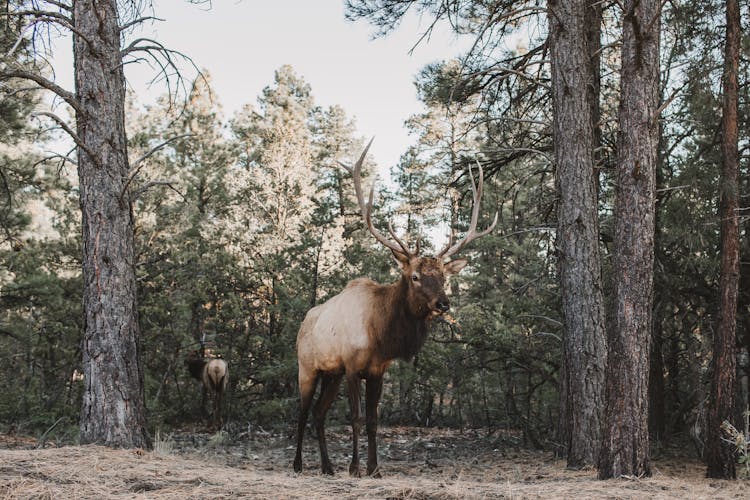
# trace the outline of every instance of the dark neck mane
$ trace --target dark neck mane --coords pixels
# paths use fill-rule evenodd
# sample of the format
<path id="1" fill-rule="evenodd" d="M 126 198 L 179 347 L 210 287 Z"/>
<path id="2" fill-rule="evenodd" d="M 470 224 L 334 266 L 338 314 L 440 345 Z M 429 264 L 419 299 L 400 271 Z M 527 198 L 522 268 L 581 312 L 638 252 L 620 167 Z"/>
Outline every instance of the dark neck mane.
<path id="1" fill-rule="evenodd" d="M 379 351 L 385 360 L 398 359 L 410 360 L 419 352 L 427 338 L 429 310 L 425 308 L 421 310 L 416 305 L 410 305 L 408 294 L 409 286 L 403 275 L 399 282 L 381 287 L 382 313 L 387 313 L 385 317 L 377 318 L 376 322 L 380 325 Z"/>

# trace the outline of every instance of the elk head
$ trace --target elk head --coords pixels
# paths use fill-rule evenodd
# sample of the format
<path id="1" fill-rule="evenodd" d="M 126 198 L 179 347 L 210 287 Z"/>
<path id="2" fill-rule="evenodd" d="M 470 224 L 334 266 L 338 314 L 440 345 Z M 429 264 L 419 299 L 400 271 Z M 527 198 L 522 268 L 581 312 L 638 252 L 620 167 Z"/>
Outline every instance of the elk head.
<path id="1" fill-rule="evenodd" d="M 353 168 L 342 164 L 352 177 L 358 202 L 365 225 L 376 240 L 389 249 L 400 266 L 402 273 L 401 281 L 407 288 L 406 296 L 410 312 L 418 317 L 440 316 L 449 310 L 450 304 L 444 289 L 446 277 L 459 272 L 468 262 L 464 259 L 450 260 L 450 257 L 462 249 L 466 244 L 491 232 L 496 226 L 498 219 L 497 212 L 491 225 L 483 231 L 477 232 L 476 228 L 478 220 L 480 204 L 483 191 L 483 171 L 480 163 L 478 186 L 469 167 L 469 175 L 473 198 L 472 213 L 469 228 L 464 238 L 455 243 L 451 241 L 434 257 L 420 256 L 420 249 L 418 240 L 414 252 L 396 234 L 389 221 L 388 230 L 393 241 L 384 236 L 372 223 L 372 210 L 375 184 L 372 184 L 367 202 L 365 200 L 361 184 L 361 171 L 364 160 L 372 143 L 371 139 Z"/>

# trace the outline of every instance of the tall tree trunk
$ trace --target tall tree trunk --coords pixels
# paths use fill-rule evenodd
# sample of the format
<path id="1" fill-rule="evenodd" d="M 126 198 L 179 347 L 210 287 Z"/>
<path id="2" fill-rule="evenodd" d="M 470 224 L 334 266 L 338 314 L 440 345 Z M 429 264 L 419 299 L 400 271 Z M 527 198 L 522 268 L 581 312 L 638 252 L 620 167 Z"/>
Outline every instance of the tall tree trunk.
<path id="1" fill-rule="evenodd" d="M 596 123 L 598 119 L 598 65 L 592 62 L 591 39 L 579 35 L 593 31 L 590 23 L 600 23 L 600 10 L 589 8 L 590 0 L 558 0 L 549 3 L 550 49 L 552 72 L 554 118 L 554 136 L 558 197 L 557 245 L 564 323 L 564 373 L 561 378 L 566 387 L 561 388 L 566 400 L 561 401 L 561 432 L 567 439 L 568 466 L 577 468 L 597 463 L 601 441 L 601 411 L 604 396 L 605 342 L 605 320 L 598 240 L 599 232 L 597 209 L 597 178 L 595 173 Z"/>
<path id="2" fill-rule="evenodd" d="M 660 0 L 626 0 L 624 4 L 621 75 L 621 98 L 619 112 L 619 136 L 615 210 L 615 250 L 614 261 L 615 301 L 614 328 L 610 329 L 607 374 L 605 418 L 599 469 L 599 478 L 650 475 L 648 428 L 648 383 L 650 339 L 652 323 L 655 201 L 655 174 L 657 162 L 658 140 Z"/>
<path id="3" fill-rule="evenodd" d="M 738 78 L 740 35 L 741 37 L 739 0 L 726 0 L 726 38 L 723 85 L 722 139 L 722 166 L 720 189 L 721 245 L 719 314 L 713 344 L 713 370 L 708 421 L 706 449 L 707 476 L 714 478 L 736 478 L 735 461 L 735 451 L 732 444 L 722 440 L 721 424 L 726 420 L 733 421 L 736 361 L 735 357 L 736 323 L 739 277 L 739 243 L 738 188 L 739 155 L 738 150 Z"/>
<path id="4" fill-rule="evenodd" d="M 82 112 L 77 113 L 77 133 L 86 148 L 79 148 L 78 163 L 83 230 L 83 260 L 85 327 L 82 347 L 85 384 L 80 425 L 81 442 L 121 447 L 150 447 L 150 441 L 146 431 L 142 371 L 139 361 L 139 328 L 137 320 L 133 222 L 127 185 L 129 169 L 124 120 L 124 105 L 125 95 L 117 5 L 116 0 L 75 0 L 73 20 L 75 24 L 74 51 L 76 96 L 81 104 Z"/>

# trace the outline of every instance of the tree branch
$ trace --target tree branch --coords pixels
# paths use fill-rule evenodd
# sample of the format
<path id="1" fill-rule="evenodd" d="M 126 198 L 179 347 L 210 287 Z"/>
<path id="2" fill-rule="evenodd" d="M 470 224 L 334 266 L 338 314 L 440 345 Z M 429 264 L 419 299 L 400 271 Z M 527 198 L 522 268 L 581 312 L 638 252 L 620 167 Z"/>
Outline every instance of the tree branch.
<path id="1" fill-rule="evenodd" d="M 54 0 L 42 0 L 46 3 L 57 7 L 67 11 L 72 12 L 73 9 L 71 5 L 65 4 L 61 2 Z"/>
<path id="2" fill-rule="evenodd" d="M 148 20 L 162 21 L 163 22 L 167 20 L 153 16 L 145 16 L 147 17 L 142 17 L 129 22 L 123 25 L 118 29 L 122 32 L 135 25 L 144 22 Z"/>
<path id="3" fill-rule="evenodd" d="M 156 180 L 154 181 L 150 181 L 145 184 L 133 192 L 130 197 L 130 202 L 132 202 L 139 198 L 143 193 L 152 187 L 156 186 L 163 185 L 168 187 L 177 193 L 184 198 L 181 192 L 173 186 L 173 181 L 161 180 Z"/>
<path id="4" fill-rule="evenodd" d="M 79 117 L 85 117 L 83 107 L 74 94 L 66 90 L 53 82 L 38 74 L 24 70 L 18 69 L 0 70 L 0 80 L 12 78 L 17 78 L 32 81 L 41 87 L 54 93 L 61 98 L 74 109 Z"/>
<path id="5" fill-rule="evenodd" d="M 131 171 L 124 185 L 119 198 L 122 200 L 126 191 L 139 172 L 143 162 L 155 153 L 173 141 L 184 138 L 193 136 L 193 134 L 183 134 L 181 135 L 175 136 L 164 141 L 151 149 L 134 161 L 131 167 Z"/>
<path id="6" fill-rule="evenodd" d="M 136 52 L 143 52 L 159 69 L 157 75 L 152 79 L 151 83 L 155 82 L 161 77 L 165 79 L 170 104 L 176 101 L 173 95 L 173 88 L 176 95 L 181 89 L 187 96 L 188 92 L 181 72 L 177 64 L 176 58 L 178 57 L 187 62 L 195 69 L 199 77 L 204 78 L 203 74 L 190 57 L 176 50 L 169 49 L 159 42 L 149 38 L 137 38 L 120 52 L 124 64 L 126 64 L 125 57 Z M 173 83 L 171 77 L 175 77 L 176 81 Z"/>
<path id="7" fill-rule="evenodd" d="M 154 147 L 134 161 L 131 165 L 131 169 L 137 169 L 140 164 L 151 156 L 158 151 L 176 140 L 191 137 L 195 135 L 191 133 L 187 133 L 172 137 L 166 140 Z"/>
<path id="8" fill-rule="evenodd" d="M 40 111 L 29 114 L 32 117 L 44 116 L 53 120 L 74 140 L 75 144 L 87 154 L 96 165 L 101 167 L 99 160 L 85 143 L 67 124 L 64 120 L 54 113 L 45 111 Z"/>
<path id="9" fill-rule="evenodd" d="M 57 12 L 32 9 L 33 10 L 28 10 L 9 12 L 0 15 L 0 17 L 33 17 L 35 18 L 29 26 L 40 23 L 52 23 L 57 24 L 74 33 L 90 44 L 90 42 L 85 34 L 76 28 L 72 19 L 61 13 Z"/>
<path id="10" fill-rule="evenodd" d="M 52 153 L 45 157 L 34 163 L 35 167 L 41 164 L 49 161 L 55 159 L 62 160 L 58 168 L 58 172 L 64 167 L 66 163 L 70 163 L 77 167 L 78 165 L 77 161 L 69 157 L 69 156 L 58 153 Z"/>

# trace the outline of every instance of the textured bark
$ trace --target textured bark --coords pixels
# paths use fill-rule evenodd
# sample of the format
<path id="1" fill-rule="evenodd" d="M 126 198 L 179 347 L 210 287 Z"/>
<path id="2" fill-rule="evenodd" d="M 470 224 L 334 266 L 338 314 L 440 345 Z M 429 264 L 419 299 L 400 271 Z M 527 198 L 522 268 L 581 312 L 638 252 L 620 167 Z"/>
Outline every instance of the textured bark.
<path id="1" fill-rule="evenodd" d="M 133 222 L 126 182 L 129 170 L 124 119 L 125 88 L 120 51 L 120 35 L 116 0 L 75 0 L 74 16 L 77 33 L 74 43 L 76 97 L 80 101 L 82 110 L 77 115 L 77 133 L 93 157 L 79 148 L 78 165 L 83 231 L 83 264 L 85 325 L 82 347 L 85 385 L 80 426 L 82 442 L 121 447 L 148 447 L 150 443 L 145 427 L 145 414 L 142 373 L 139 362 L 139 329 L 137 320 Z"/>
<path id="2" fill-rule="evenodd" d="M 728 0 L 726 4 L 726 17 L 727 21 L 723 87 L 722 138 L 722 166 L 720 186 L 721 249 L 719 297 L 719 312 L 713 344 L 713 371 L 709 410 L 706 449 L 707 477 L 736 479 L 734 446 L 722 440 L 721 424 L 726 420 L 733 421 L 736 361 L 735 352 L 739 273 L 739 256 L 738 179 L 739 163 L 738 140 L 738 75 L 740 44 L 740 9 L 738 0 Z"/>
<path id="3" fill-rule="evenodd" d="M 658 141 L 659 59 L 660 0 L 625 0 L 624 5 L 621 75 L 621 99 L 619 111 L 619 137 L 615 208 L 615 249 L 614 262 L 615 300 L 614 327 L 610 331 L 608 351 L 605 418 L 599 469 L 599 478 L 650 475 L 648 428 L 648 388 L 649 348 L 652 324 L 655 192 Z"/>
<path id="4" fill-rule="evenodd" d="M 567 439 L 566 448 L 569 467 L 577 468 L 597 464 L 601 441 L 601 411 L 604 397 L 605 339 L 605 319 L 598 240 L 599 232 L 597 209 L 597 178 L 595 172 L 596 127 L 598 119 L 598 66 L 591 57 L 598 47 L 598 31 L 589 25 L 600 22 L 600 11 L 589 7 L 590 0 L 558 0 L 549 3 L 550 51 L 552 74 L 554 121 L 554 139 L 558 201 L 557 245 L 564 325 L 564 373 L 562 377 L 560 435 Z M 592 45 L 590 38 L 597 38 Z"/>

